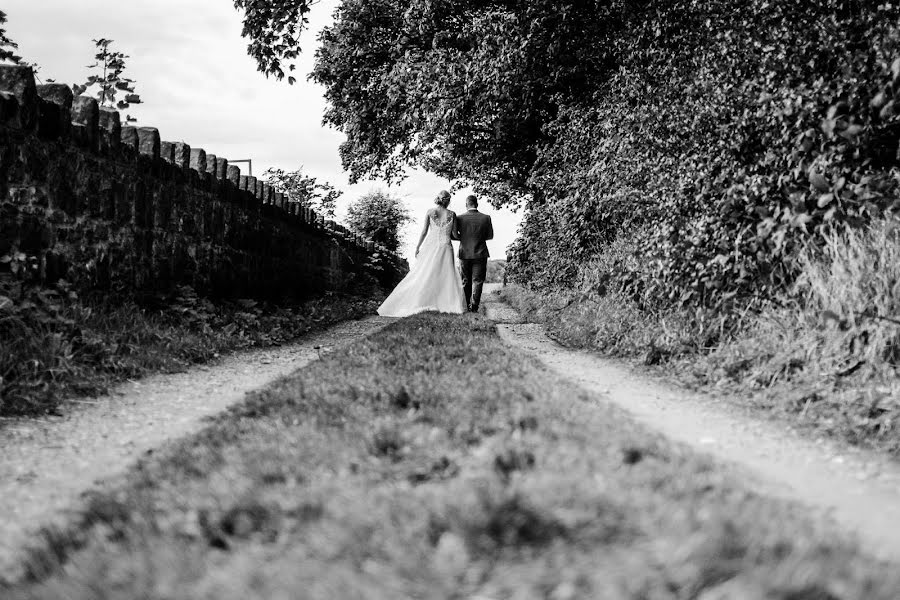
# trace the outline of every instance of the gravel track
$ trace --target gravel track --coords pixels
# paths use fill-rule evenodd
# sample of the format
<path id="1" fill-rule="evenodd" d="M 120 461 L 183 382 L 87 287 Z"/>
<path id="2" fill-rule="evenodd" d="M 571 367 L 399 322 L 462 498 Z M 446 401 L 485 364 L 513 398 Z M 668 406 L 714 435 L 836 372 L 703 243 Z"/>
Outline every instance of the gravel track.
<path id="1" fill-rule="evenodd" d="M 236 353 L 223 358 L 216 364 L 195 367 L 183 373 L 152 376 L 120 386 L 109 395 L 88 400 L 74 400 L 63 407 L 63 417 L 48 419 L 5 419 L 0 422 L 0 579 L 12 580 L 20 575 L 19 556 L 41 526 L 61 525 L 80 507 L 79 496 L 100 481 L 121 474 L 140 456 L 168 441 L 194 432 L 204 427 L 204 418 L 213 415 L 242 400 L 246 392 L 257 389 L 306 365 L 334 347 L 351 343 L 385 326 L 390 321 L 377 316 L 357 321 L 348 321 L 282 346 Z"/>
<path id="2" fill-rule="evenodd" d="M 602 394 L 609 401 L 629 411 L 634 417 L 669 437 L 742 468 L 758 492 L 801 503 L 835 522 L 850 534 L 857 536 L 865 550 L 876 557 L 894 561 L 900 560 L 900 465 L 887 457 L 823 440 L 811 440 L 782 424 L 757 418 L 730 403 L 718 402 L 711 396 L 688 393 L 656 379 L 636 372 L 623 362 L 604 358 L 589 352 L 565 348 L 548 338 L 541 325 L 525 323 L 515 310 L 497 300 L 495 285 L 486 290 L 486 315 L 497 322 L 500 336 L 510 345 L 530 353 L 551 369 L 588 390 Z"/>

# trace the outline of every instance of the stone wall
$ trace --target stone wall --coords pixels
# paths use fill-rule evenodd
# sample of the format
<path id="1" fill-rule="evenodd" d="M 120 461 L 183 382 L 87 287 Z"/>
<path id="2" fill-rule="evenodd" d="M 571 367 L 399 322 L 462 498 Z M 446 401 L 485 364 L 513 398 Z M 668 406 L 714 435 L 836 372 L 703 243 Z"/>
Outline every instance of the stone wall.
<path id="1" fill-rule="evenodd" d="M 75 97 L 63 83 L 36 86 L 31 68 L 0 65 L 0 256 L 7 265 L 24 257 L 32 262 L 36 278 L 49 285 L 62 278 L 82 290 L 146 291 L 170 289 L 177 284 L 189 284 L 203 294 L 248 297 L 308 296 L 328 290 L 343 291 L 375 278 L 384 286 L 391 286 L 407 271 L 406 260 L 326 219 L 305 205 L 288 202 L 285 196 L 255 177 L 243 176 L 235 164 L 182 142 L 162 142 L 156 128 L 123 126 L 118 111 L 102 108 L 90 97 Z"/>

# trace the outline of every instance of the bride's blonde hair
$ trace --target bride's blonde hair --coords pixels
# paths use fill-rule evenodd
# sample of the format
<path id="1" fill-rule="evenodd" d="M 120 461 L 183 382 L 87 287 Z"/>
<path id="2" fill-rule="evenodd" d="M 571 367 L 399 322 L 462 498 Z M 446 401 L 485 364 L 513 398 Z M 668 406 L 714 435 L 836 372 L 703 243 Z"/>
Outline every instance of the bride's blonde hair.
<path id="1" fill-rule="evenodd" d="M 447 208 L 450 203 L 451 197 L 450 193 L 445 190 L 441 190 L 435 199 L 435 203 L 443 207 L 443 208 Z"/>

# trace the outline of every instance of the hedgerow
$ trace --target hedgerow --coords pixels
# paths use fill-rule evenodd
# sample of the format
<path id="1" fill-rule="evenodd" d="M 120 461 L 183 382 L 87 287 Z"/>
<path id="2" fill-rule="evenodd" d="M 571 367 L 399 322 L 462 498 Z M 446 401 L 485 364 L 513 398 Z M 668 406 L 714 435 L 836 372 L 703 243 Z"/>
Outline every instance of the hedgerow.
<path id="1" fill-rule="evenodd" d="M 900 114 L 900 5 L 886 3 L 838 0 L 805 4 L 787 0 L 683 0 L 679 1 L 630 3 L 619 11 L 623 22 L 604 43 L 612 49 L 617 70 L 598 86 L 591 100 L 565 105 L 547 129 L 551 141 L 542 148 L 529 182 L 533 190 L 519 238 L 510 251 L 510 276 L 527 285 L 563 287 L 587 283 L 623 292 L 647 310 L 697 306 L 722 309 L 757 299 L 771 299 L 787 289 L 799 273 L 798 250 L 839 225 L 857 226 L 894 213 L 898 207 L 898 149 Z"/>

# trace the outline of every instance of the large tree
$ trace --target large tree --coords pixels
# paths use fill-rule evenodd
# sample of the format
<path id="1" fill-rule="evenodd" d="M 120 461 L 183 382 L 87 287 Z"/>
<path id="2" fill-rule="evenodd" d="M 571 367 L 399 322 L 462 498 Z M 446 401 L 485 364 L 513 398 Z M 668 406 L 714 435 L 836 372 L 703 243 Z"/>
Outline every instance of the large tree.
<path id="1" fill-rule="evenodd" d="M 541 145 L 551 142 L 545 127 L 556 118 L 560 105 L 587 99 L 611 66 L 609 50 L 603 43 L 615 21 L 607 0 L 520 1 L 450 0 L 343 0 L 335 12 L 334 24 L 322 32 L 312 79 L 325 86 L 328 105 L 324 121 L 347 135 L 340 154 L 353 182 L 365 177 L 399 180 L 408 166 L 418 166 L 452 180 L 473 183 L 477 191 L 499 203 L 517 200 L 529 191 L 528 181 Z M 250 48 L 262 71 L 279 77 L 284 75 L 284 61 L 297 56 L 299 28 L 309 7 L 307 0 L 237 0 L 236 5 L 246 10 L 245 33 L 254 41 Z"/>

